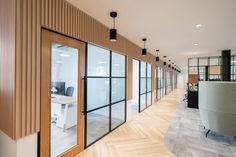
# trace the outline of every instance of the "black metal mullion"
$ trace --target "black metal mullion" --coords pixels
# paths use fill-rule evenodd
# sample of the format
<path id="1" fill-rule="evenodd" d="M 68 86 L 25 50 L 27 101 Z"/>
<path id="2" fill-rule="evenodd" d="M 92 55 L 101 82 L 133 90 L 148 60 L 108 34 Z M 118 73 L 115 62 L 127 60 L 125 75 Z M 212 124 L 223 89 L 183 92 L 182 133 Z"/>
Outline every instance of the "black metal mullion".
<path id="1" fill-rule="evenodd" d="M 85 89 L 84 90 L 84 117 L 85 115 L 84 124 L 84 148 L 88 147 L 87 146 L 87 77 L 88 65 L 87 61 L 88 55 L 88 43 L 86 43 L 85 50 L 86 48 L 85 53 L 85 72 L 84 85 Z"/>
<path id="2" fill-rule="evenodd" d="M 109 83 L 109 133 L 111 130 L 111 115 L 112 117 L 111 113 L 112 115 L 111 111 L 112 112 L 111 108 L 112 98 L 112 51 L 110 51 L 110 67 L 109 71 L 110 69 L 109 74 L 110 78 L 108 79 L 110 80 Z"/>
<path id="3" fill-rule="evenodd" d="M 148 84 L 147 81 L 148 83 L 147 78 L 147 73 L 148 69 L 147 66 L 148 66 L 146 62 L 146 109 L 147 107 L 147 86 Z"/>
<path id="4" fill-rule="evenodd" d="M 125 121 L 126 123 L 127 115 L 127 87 L 126 89 L 127 85 L 127 56 L 125 56 L 125 79 L 126 77 L 125 82 Z"/>
<path id="5" fill-rule="evenodd" d="M 92 109 L 86 112 L 88 113 L 101 109 L 108 107 L 110 104 L 110 103 L 106 105 L 105 105 Z"/>
<path id="6" fill-rule="evenodd" d="M 141 61 L 139 61 L 139 112 L 141 112 Z"/>

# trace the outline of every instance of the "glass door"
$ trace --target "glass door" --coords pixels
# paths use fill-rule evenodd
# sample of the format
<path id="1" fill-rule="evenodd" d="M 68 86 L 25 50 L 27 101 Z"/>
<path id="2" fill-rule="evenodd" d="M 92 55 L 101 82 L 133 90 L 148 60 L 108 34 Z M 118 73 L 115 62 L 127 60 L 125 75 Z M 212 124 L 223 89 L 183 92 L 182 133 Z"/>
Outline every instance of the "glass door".
<path id="1" fill-rule="evenodd" d="M 83 98 L 84 84 L 83 77 L 84 79 L 85 59 L 85 44 L 76 40 L 44 30 L 42 32 L 43 37 L 42 51 L 41 96 L 41 123 L 40 140 L 41 144 L 40 149 L 41 149 L 40 154 L 43 157 L 73 156 L 84 149 L 84 117 L 83 113 L 84 103 Z"/>

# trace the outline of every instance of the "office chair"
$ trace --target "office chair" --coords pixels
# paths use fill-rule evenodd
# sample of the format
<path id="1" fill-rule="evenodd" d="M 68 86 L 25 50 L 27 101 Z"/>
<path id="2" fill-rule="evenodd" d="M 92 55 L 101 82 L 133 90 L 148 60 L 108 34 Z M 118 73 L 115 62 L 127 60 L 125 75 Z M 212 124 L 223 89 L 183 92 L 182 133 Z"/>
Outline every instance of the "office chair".
<path id="1" fill-rule="evenodd" d="M 72 97 L 74 92 L 74 87 L 68 87 L 66 91 L 65 97 L 66 96 Z M 65 104 L 62 104 L 62 108 L 64 109 L 65 108 Z M 67 106 L 70 107 L 71 107 L 71 105 Z"/>
<path id="2" fill-rule="evenodd" d="M 73 96 L 74 88 L 75 87 L 68 87 L 66 91 L 66 94 L 64 95 L 72 97 Z"/>

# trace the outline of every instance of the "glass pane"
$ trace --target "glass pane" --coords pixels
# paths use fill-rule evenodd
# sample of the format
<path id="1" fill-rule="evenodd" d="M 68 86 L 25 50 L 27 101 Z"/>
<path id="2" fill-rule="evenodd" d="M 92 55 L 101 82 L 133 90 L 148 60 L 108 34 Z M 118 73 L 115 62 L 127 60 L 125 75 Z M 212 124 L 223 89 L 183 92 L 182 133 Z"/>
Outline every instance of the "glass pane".
<path id="1" fill-rule="evenodd" d="M 125 78 L 112 78 L 112 103 L 126 99 L 125 98 Z"/>
<path id="2" fill-rule="evenodd" d="M 147 83 L 146 82 L 146 78 L 141 78 L 141 93 L 140 94 L 146 93 L 146 87 Z"/>
<path id="3" fill-rule="evenodd" d="M 151 91 L 152 89 L 151 90 L 152 85 L 151 87 L 152 83 L 151 81 L 153 80 L 150 78 L 148 78 L 147 81 L 147 92 Z"/>
<path id="4" fill-rule="evenodd" d="M 125 62 L 126 60 L 124 55 L 119 55 L 121 54 L 115 53 L 113 51 L 112 56 L 112 76 L 115 77 L 125 77 L 125 64 L 126 64 Z"/>
<path id="5" fill-rule="evenodd" d="M 198 74 L 198 67 L 189 67 L 189 74 Z"/>
<path id="6" fill-rule="evenodd" d="M 111 112 L 111 129 L 113 129 L 121 124 L 125 121 L 125 101 L 118 103 L 111 106 L 112 111 Z"/>
<path id="7" fill-rule="evenodd" d="M 141 62 L 141 77 L 146 77 L 146 63 L 145 62 Z"/>
<path id="8" fill-rule="evenodd" d="M 151 64 L 147 64 L 147 77 L 152 77 L 151 74 Z"/>
<path id="9" fill-rule="evenodd" d="M 88 76 L 109 76 L 110 58 L 110 51 L 101 48 L 93 45 L 88 45 Z"/>
<path id="10" fill-rule="evenodd" d="M 109 78 L 88 78 L 87 81 L 87 111 L 109 104 Z"/>
<path id="11" fill-rule="evenodd" d="M 141 99 L 140 104 L 140 111 L 144 110 L 146 107 L 146 94 L 142 94 L 144 95 L 140 95 L 140 101 Z"/>
<path id="12" fill-rule="evenodd" d="M 73 48 L 58 44 L 54 43 L 52 44 L 51 77 L 51 136 L 51 156 L 55 157 L 59 155 L 77 145 L 77 139 L 78 134 L 77 129 L 77 111 L 78 79 L 78 49 Z"/>
<path id="13" fill-rule="evenodd" d="M 109 107 L 105 107 L 107 108 L 104 108 L 90 112 L 87 115 L 87 146 L 89 145 L 104 135 L 109 132 Z"/>
<path id="14" fill-rule="evenodd" d="M 217 57 L 213 57 L 215 58 L 210 58 L 210 65 L 219 65 L 219 58 Z"/>
<path id="15" fill-rule="evenodd" d="M 208 58 L 199 58 L 199 66 L 208 66 Z"/>
<path id="16" fill-rule="evenodd" d="M 153 93 L 149 92 L 151 93 L 147 93 L 147 106 L 150 106 L 152 103 L 152 98 L 151 94 Z"/>
<path id="17" fill-rule="evenodd" d="M 198 58 L 192 58 L 190 59 L 189 60 L 189 66 L 198 66 Z"/>

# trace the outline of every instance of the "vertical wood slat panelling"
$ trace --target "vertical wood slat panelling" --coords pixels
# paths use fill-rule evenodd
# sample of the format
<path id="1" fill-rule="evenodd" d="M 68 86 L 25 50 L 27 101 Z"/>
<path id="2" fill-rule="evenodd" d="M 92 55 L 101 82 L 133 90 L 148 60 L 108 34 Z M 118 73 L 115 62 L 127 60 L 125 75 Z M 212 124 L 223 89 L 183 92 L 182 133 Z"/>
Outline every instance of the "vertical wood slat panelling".
<path id="1" fill-rule="evenodd" d="M 109 41 L 109 28 L 73 6 L 64 0 L 15 0 L 17 4 L 16 9 L 17 13 L 16 18 L 17 23 L 16 28 L 17 32 L 16 37 L 16 44 L 17 50 L 16 50 L 15 97 L 15 102 L 16 112 L 15 123 L 16 129 L 13 138 L 18 138 L 26 136 L 40 130 L 40 95 L 41 59 L 41 26 L 61 33 L 78 39 L 108 48 L 120 53 L 125 54 L 130 58 L 143 59 L 141 55 L 141 48 L 131 42 L 119 34 L 116 44 Z M 153 56 L 149 54 L 144 60 L 153 64 L 156 65 L 155 61 Z"/>
<path id="2" fill-rule="evenodd" d="M 40 12 L 41 14 L 40 6 L 44 4 L 44 1 L 32 0 L 17 0 L 16 8 L 17 12 L 17 16 L 16 21 L 17 21 L 16 30 L 17 30 L 16 35 L 16 55 L 15 92 L 15 102 L 16 112 L 15 123 L 16 129 L 14 130 L 14 134 L 13 139 L 17 139 L 31 134 L 39 131 L 39 127 L 40 121 L 39 122 L 40 100 L 40 57 L 40 19 Z"/>
<path id="3" fill-rule="evenodd" d="M 15 70 L 15 38 L 16 40 L 15 34 L 16 30 L 15 29 L 15 19 L 16 13 L 15 6 L 16 1 L 14 0 L 0 0 L 0 118 L 0 130 L 4 132 L 9 136 L 12 137 L 14 136 L 15 125 L 13 124 L 15 123 L 14 119 L 15 115 L 14 96 L 15 91 L 14 88 L 15 84 L 14 83 L 15 78 L 14 74 Z"/>

